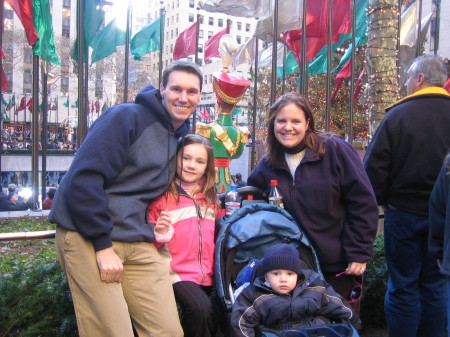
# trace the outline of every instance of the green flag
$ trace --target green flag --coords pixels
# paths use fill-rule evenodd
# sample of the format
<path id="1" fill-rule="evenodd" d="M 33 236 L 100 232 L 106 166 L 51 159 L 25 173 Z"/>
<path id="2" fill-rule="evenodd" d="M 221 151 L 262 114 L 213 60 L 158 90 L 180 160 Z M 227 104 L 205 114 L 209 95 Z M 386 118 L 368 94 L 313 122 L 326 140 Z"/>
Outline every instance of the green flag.
<path id="1" fill-rule="evenodd" d="M 3 95 L 2 98 L 2 103 L 5 107 L 9 104 L 8 103 L 5 99 Z"/>
<path id="2" fill-rule="evenodd" d="M 46 61 L 58 65 L 62 64 L 61 63 L 56 51 L 54 43 L 54 39 L 52 21 L 50 11 L 49 0 L 33 0 L 33 9 L 34 13 L 33 17 L 36 30 L 40 38 L 38 39 L 33 47 L 33 51 L 34 55 L 39 56 Z"/>
<path id="3" fill-rule="evenodd" d="M 78 98 L 75 103 L 75 107 L 78 108 L 78 103 L 79 105 L 78 100 Z"/>
<path id="4" fill-rule="evenodd" d="M 134 56 L 134 60 L 141 60 L 142 56 L 146 54 L 160 49 L 161 25 L 161 18 L 156 19 L 156 20 L 142 28 L 139 32 L 137 32 L 131 40 L 131 52 Z M 162 20 L 164 23 L 165 15 L 163 15 Z"/>
<path id="5" fill-rule="evenodd" d="M 11 101 L 11 105 L 14 107 L 16 103 L 15 102 L 15 94 L 13 94 Z"/>
<path id="6" fill-rule="evenodd" d="M 69 107 L 69 98 L 67 98 L 66 102 L 63 103 L 64 108 L 65 107 Z"/>
<path id="7" fill-rule="evenodd" d="M 102 107 L 101 111 L 102 115 L 104 111 L 105 112 L 108 108 L 107 103 L 105 102 Z"/>
<path id="8" fill-rule="evenodd" d="M 87 62 L 88 52 L 88 47 L 99 29 L 104 20 L 104 16 L 103 5 L 101 0 L 91 0 L 87 1 L 83 1 L 83 16 L 82 14 L 83 21 L 82 23 L 84 35 L 84 53 L 83 58 L 84 62 Z M 78 38 L 76 38 L 74 45 L 72 56 L 73 60 L 78 60 Z M 78 27 L 78 20 L 77 25 Z"/>
<path id="9" fill-rule="evenodd" d="M 91 56 L 91 64 L 96 62 L 116 52 L 116 47 L 125 44 L 126 36 L 126 32 L 123 30 L 117 27 L 116 19 L 113 19 L 105 28 L 96 34 L 92 40 L 90 45 L 93 49 Z"/>

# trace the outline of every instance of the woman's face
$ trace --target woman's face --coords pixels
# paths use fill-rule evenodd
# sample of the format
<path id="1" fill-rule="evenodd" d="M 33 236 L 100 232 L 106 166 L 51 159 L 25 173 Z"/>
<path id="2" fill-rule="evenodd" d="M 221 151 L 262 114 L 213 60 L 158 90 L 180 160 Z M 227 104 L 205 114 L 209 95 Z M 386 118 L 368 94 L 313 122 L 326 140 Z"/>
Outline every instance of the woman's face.
<path id="1" fill-rule="evenodd" d="M 279 110 L 275 118 L 274 123 L 274 133 L 276 138 L 284 147 L 291 148 L 296 146 L 301 143 L 305 136 L 309 121 L 306 119 L 304 111 L 295 104 L 291 103 L 286 105 Z"/>

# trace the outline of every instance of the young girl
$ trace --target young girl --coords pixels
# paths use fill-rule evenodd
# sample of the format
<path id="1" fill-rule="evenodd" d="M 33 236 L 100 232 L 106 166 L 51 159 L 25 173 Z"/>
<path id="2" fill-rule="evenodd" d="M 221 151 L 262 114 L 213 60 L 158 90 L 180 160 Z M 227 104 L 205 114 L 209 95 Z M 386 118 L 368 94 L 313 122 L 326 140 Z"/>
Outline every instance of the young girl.
<path id="1" fill-rule="evenodd" d="M 212 306 L 209 296 L 213 283 L 213 260 L 215 245 L 214 238 L 215 220 L 219 215 L 219 205 L 216 193 L 215 180 L 214 160 L 212 147 L 208 140 L 202 136 L 189 134 L 179 144 L 177 150 L 177 168 L 176 175 L 167 192 L 152 202 L 148 208 L 149 221 L 155 224 L 155 244 L 158 248 L 162 256 L 167 258 L 170 264 L 170 269 L 176 301 L 181 306 L 183 315 L 181 321 L 185 337 L 207 337 L 212 336 Z"/>

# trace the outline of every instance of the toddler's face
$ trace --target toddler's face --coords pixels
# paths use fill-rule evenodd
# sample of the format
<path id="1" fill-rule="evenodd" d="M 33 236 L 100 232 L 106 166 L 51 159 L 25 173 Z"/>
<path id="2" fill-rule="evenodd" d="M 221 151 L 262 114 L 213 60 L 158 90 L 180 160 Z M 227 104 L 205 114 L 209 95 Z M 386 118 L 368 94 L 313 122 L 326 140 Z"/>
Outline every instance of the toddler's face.
<path id="1" fill-rule="evenodd" d="M 266 281 L 269 283 L 274 290 L 281 294 L 287 294 L 293 291 L 296 285 L 298 275 L 294 272 L 289 270 L 279 269 L 275 269 L 277 270 L 272 270 L 266 273 L 265 276 Z"/>

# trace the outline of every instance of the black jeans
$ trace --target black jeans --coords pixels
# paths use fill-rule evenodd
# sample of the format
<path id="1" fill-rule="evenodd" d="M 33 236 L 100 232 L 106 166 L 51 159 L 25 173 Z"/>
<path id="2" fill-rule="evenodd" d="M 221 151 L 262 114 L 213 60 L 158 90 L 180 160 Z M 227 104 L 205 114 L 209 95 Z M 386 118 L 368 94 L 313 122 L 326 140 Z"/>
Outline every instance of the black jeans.
<path id="1" fill-rule="evenodd" d="M 211 291 L 211 287 L 203 287 L 193 282 L 187 281 L 182 281 L 173 284 L 174 293 L 177 304 L 181 306 L 182 310 L 182 315 L 181 324 L 183 328 L 185 337 L 212 337 L 213 333 L 213 310 L 211 301 L 209 295 Z"/>

